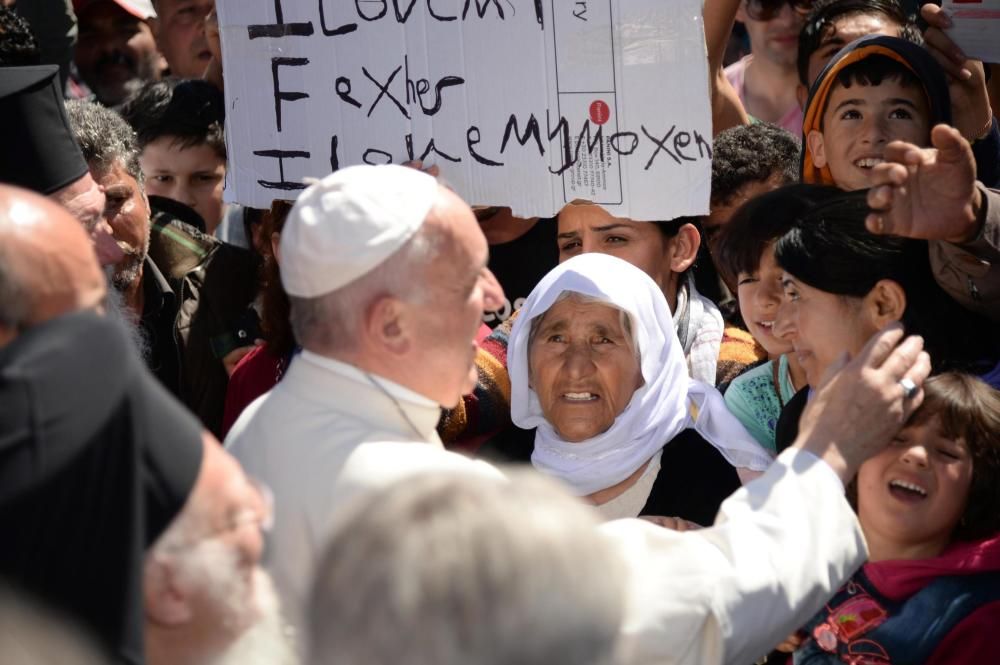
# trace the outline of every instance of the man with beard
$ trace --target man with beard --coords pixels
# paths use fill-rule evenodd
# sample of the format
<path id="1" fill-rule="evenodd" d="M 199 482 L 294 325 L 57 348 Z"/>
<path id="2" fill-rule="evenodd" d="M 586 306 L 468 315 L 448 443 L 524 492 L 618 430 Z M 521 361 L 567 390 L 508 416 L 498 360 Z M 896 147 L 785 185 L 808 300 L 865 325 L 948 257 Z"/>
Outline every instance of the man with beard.
<path id="1" fill-rule="evenodd" d="M 73 4 L 79 21 L 79 34 L 75 54 L 75 61 L 81 77 L 102 105 L 113 106 L 120 104 L 145 82 L 159 79 L 163 64 L 149 22 L 157 16 L 149 0 L 74 0 Z"/>
<path id="2" fill-rule="evenodd" d="M 157 378 L 186 404 L 213 433 L 220 430 L 228 375 L 224 365 L 226 357 L 239 351 L 252 337 L 244 328 L 247 309 L 254 297 L 256 264 L 248 251 L 224 244 L 177 219 L 187 218 L 197 222 L 197 213 L 178 202 L 161 200 L 151 221 L 150 199 L 145 194 L 135 135 L 126 122 L 113 111 L 94 103 L 72 101 L 67 103 L 68 118 L 93 178 L 103 190 L 107 202 L 103 214 L 125 256 L 112 270 L 111 281 L 146 340 L 146 362 Z"/>
<path id="3" fill-rule="evenodd" d="M 204 459 L 196 487 L 183 511 L 147 553 L 144 569 L 144 627 L 147 665 L 291 665 L 297 662 L 281 616 L 278 600 L 269 576 L 260 566 L 263 543 L 262 529 L 268 528 L 272 516 L 269 490 L 247 477 L 235 460 L 213 441 L 204 451 Z"/>

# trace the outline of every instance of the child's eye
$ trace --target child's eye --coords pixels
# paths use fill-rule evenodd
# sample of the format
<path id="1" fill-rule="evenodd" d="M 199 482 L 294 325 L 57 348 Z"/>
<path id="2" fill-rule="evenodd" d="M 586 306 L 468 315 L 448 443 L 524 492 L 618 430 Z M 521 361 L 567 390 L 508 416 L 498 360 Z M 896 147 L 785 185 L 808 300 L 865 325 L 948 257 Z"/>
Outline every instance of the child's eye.
<path id="1" fill-rule="evenodd" d="M 854 109 L 848 109 L 841 114 L 840 118 L 843 120 L 856 120 L 862 118 L 862 114 L 858 110 Z"/>
<path id="2" fill-rule="evenodd" d="M 908 110 L 904 108 L 898 108 L 892 110 L 889 115 L 889 119 L 912 119 L 913 117 L 912 113 Z"/>
<path id="3" fill-rule="evenodd" d="M 755 275 L 741 274 L 738 279 L 738 286 L 740 286 L 757 282 L 760 279 Z"/>
<path id="4" fill-rule="evenodd" d="M 798 300 L 799 296 L 798 292 L 793 289 L 785 288 L 784 294 L 787 300 L 794 302 Z"/>
<path id="5" fill-rule="evenodd" d="M 158 183 L 164 183 L 162 184 L 168 183 L 172 180 L 172 176 L 168 175 L 152 175 L 152 180 Z"/>
<path id="6" fill-rule="evenodd" d="M 957 451 L 947 448 L 939 448 L 938 453 L 944 457 L 951 460 L 956 460 L 961 458 Z"/>

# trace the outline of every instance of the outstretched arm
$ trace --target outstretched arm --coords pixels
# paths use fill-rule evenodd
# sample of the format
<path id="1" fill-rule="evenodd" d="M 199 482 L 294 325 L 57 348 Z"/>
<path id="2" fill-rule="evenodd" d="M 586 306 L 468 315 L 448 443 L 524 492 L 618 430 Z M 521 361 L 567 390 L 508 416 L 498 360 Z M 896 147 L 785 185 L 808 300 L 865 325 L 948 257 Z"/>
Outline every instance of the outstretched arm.
<path id="1" fill-rule="evenodd" d="M 866 546 L 855 515 L 843 496 L 844 485 L 863 461 L 886 446 L 909 415 L 919 406 L 922 394 L 906 399 L 900 380 L 906 377 L 919 386 L 931 368 L 919 337 L 901 342 L 902 328 L 895 326 L 876 335 L 862 352 L 822 384 L 803 416 L 801 433 L 794 446 L 784 452 L 762 477 L 744 486 L 723 503 L 714 527 L 680 534 L 637 520 L 622 520 L 602 526 L 612 544 L 622 552 L 629 574 L 622 643 L 634 663 L 751 663 L 806 622 L 867 558 Z"/>

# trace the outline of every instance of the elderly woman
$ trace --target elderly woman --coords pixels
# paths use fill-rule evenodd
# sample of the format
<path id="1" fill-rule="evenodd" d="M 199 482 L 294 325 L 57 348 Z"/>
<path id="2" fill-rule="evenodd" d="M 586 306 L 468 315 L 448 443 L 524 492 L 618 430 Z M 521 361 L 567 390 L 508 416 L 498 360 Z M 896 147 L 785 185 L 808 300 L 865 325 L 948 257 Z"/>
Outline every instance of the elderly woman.
<path id="1" fill-rule="evenodd" d="M 608 519 L 646 515 L 666 515 L 710 525 L 721 501 L 740 485 L 740 471 L 750 476 L 767 468 L 770 458 L 725 407 L 720 395 L 709 385 L 690 379 L 662 290 L 646 273 L 629 263 L 605 254 L 584 254 L 564 262 L 548 274 L 529 296 L 512 330 L 508 358 L 512 389 L 512 419 L 521 429 L 535 428 L 531 463 L 537 468 L 566 482 L 576 494 L 590 499 Z"/>

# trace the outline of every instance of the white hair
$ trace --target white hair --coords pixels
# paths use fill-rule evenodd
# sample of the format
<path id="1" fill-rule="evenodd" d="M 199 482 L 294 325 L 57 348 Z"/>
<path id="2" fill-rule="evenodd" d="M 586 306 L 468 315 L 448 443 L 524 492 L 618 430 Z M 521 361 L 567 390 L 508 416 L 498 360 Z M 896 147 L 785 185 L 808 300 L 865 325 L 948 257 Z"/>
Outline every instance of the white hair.
<path id="1" fill-rule="evenodd" d="M 171 565 L 178 586 L 189 593 L 196 593 L 208 599 L 218 620 L 216 628 L 221 634 L 233 637 L 220 653 L 204 654 L 205 665 L 298 665 L 298 660 L 289 629 L 283 617 L 277 594 L 270 577 L 258 564 L 248 579 L 240 564 L 240 555 L 233 546 L 217 536 L 203 537 L 206 524 L 197 512 L 184 509 L 154 544 L 148 555 Z"/>
<path id="2" fill-rule="evenodd" d="M 361 277 L 330 293 L 313 298 L 289 297 L 291 305 L 290 320 L 296 338 L 304 347 L 329 351 L 350 350 L 358 336 L 362 319 L 369 305 L 378 297 L 391 296 L 415 304 L 423 303 L 429 294 L 425 271 L 439 256 L 449 240 L 447 234 L 435 225 L 424 223 L 408 241 L 381 264 Z"/>
<path id="3" fill-rule="evenodd" d="M 314 583 L 309 615 L 309 664 L 394 665 L 549 665 L 556 663 L 603 665 L 613 662 L 624 605 L 624 567 L 595 530 L 596 515 L 541 477 L 514 476 L 510 482 L 440 473 L 409 478 L 356 504 L 337 526 Z"/>

